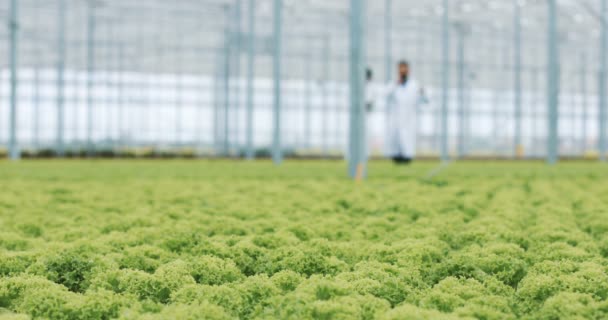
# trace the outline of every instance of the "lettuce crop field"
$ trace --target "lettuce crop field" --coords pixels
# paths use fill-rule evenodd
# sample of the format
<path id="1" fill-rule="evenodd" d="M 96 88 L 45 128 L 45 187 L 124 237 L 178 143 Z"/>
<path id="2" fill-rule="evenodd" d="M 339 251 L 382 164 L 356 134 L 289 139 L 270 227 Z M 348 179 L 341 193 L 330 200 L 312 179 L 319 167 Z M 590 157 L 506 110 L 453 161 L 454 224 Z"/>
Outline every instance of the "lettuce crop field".
<path id="1" fill-rule="evenodd" d="M 431 180 L 420 179 L 437 164 L 424 163 L 401 169 L 385 163 L 372 163 L 370 179 L 360 185 L 345 179 L 345 165 L 331 162 L 290 162 L 277 169 L 267 162 L 251 163 L 212 161 L 118 161 L 96 162 L 44 161 L 0 164 L 0 319 L 515 319 L 608 319 L 608 168 L 598 164 L 574 163 L 550 167 L 533 163 L 483 163 L 453 164 Z"/>

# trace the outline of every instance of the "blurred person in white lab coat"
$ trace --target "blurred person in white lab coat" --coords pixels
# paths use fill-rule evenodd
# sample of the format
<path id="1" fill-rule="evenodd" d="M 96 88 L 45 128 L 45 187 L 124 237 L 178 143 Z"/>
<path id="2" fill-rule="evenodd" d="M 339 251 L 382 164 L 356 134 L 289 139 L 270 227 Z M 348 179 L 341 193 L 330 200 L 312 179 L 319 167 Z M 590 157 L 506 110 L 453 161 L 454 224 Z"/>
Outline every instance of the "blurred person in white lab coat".
<path id="1" fill-rule="evenodd" d="M 375 110 L 376 103 L 378 96 L 377 92 L 376 87 L 373 82 L 373 72 L 369 67 L 366 71 L 365 101 L 365 113 L 366 119 L 365 123 L 366 127 L 366 149 L 365 154 L 368 159 L 371 156 L 374 145 L 374 136 L 372 132 L 373 123 L 373 119 L 372 117 Z"/>
<path id="2" fill-rule="evenodd" d="M 365 106 L 366 112 L 367 114 L 371 113 L 374 109 L 375 101 L 375 91 L 373 85 L 373 72 L 370 68 L 366 69 L 366 80 L 365 101 Z"/>
<path id="3" fill-rule="evenodd" d="M 398 81 L 394 84 L 389 84 L 388 90 L 386 94 L 387 101 L 386 120 L 387 137 L 386 138 L 386 151 L 388 156 L 397 164 L 408 164 L 416 157 L 416 146 L 418 113 L 418 109 L 424 104 L 428 103 L 424 90 L 410 75 L 410 64 L 406 61 L 401 61 L 398 65 Z"/>

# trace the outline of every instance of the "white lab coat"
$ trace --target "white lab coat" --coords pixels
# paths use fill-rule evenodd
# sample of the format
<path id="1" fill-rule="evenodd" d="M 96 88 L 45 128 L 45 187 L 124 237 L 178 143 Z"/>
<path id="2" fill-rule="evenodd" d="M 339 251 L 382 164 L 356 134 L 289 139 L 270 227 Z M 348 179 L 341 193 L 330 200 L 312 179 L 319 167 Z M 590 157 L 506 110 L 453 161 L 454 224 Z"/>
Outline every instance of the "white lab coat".
<path id="1" fill-rule="evenodd" d="M 386 152 L 387 156 L 391 157 L 400 155 L 405 157 L 414 158 L 416 154 L 417 126 L 418 110 L 421 105 L 426 102 L 419 85 L 414 79 L 409 79 L 405 85 L 393 84 L 388 86 L 388 90 L 386 95 L 387 99 L 386 124 L 387 133 L 386 140 Z"/>
<path id="2" fill-rule="evenodd" d="M 365 127 L 366 136 L 365 153 L 365 157 L 368 158 L 371 156 L 374 141 L 372 131 L 372 115 L 375 110 L 377 94 L 376 87 L 372 83 L 368 82 L 366 85 L 365 94 L 365 112 L 366 116 Z"/>

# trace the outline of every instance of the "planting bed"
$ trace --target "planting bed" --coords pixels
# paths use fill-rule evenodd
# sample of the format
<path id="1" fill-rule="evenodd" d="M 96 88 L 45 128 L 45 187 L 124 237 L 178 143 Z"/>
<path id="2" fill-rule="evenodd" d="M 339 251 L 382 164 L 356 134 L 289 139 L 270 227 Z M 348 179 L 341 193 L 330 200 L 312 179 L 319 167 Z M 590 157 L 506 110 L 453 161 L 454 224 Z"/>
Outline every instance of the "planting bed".
<path id="1" fill-rule="evenodd" d="M 346 167 L 340 163 L 290 162 L 277 169 L 268 163 L 173 161 L 44 161 L 0 164 L 0 319 L 9 319 L 511 319 L 608 319 L 608 168 L 594 164 L 565 164 L 552 168 L 532 163 L 487 163 L 453 164 L 431 180 L 422 179 L 436 164 L 425 163 L 403 168 L 383 163 L 372 163 L 369 181 L 358 185 L 344 178 Z"/>

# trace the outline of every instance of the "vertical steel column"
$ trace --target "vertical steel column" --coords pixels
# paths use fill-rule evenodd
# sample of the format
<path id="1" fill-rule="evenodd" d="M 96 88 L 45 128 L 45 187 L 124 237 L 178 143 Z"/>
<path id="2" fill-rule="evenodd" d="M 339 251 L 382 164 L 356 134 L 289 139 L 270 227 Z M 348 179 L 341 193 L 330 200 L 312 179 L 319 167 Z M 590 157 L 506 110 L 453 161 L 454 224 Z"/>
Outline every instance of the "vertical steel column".
<path id="1" fill-rule="evenodd" d="M 201 63 L 197 64 L 199 68 L 199 73 L 196 77 L 198 82 L 198 88 L 196 104 L 196 110 L 195 143 L 198 157 L 201 157 L 201 150 L 203 146 L 203 141 L 205 136 L 203 128 L 203 124 L 206 118 L 204 117 L 203 110 L 205 104 L 202 102 L 204 101 L 203 97 L 205 93 L 209 88 L 207 84 L 204 83 L 201 78 L 203 78 L 206 70 L 204 66 L 205 62 Z M 203 56 L 206 49 L 204 48 L 206 43 L 203 36 L 202 38 L 199 33 L 200 41 L 196 53 L 199 56 Z M 213 105 L 213 112 L 215 112 L 215 102 L 212 100 L 215 99 L 215 86 L 211 87 L 212 96 L 210 97 Z M 200 25 L 201 31 L 204 27 L 206 21 L 201 21 L 199 27 Z M 213 73 L 212 77 L 214 77 Z"/>
<path id="2" fill-rule="evenodd" d="M 581 55 L 581 65 L 580 76 L 581 94 L 582 102 L 581 100 L 582 108 L 582 126 L 581 133 L 582 137 L 581 142 L 581 152 L 582 156 L 587 150 L 587 133 L 588 111 L 587 83 L 587 57 L 584 51 Z"/>
<path id="3" fill-rule="evenodd" d="M 129 53 L 128 57 L 130 74 L 136 77 L 136 81 L 127 81 L 129 92 L 129 103 L 126 115 L 128 119 L 125 119 L 127 126 L 126 130 L 127 134 L 126 145 L 133 145 L 140 144 L 142 140 L 139 134 L 141 131 L 143 137 L 145 136 L 143 128 L 141 124 L 141 112 L 144 108 L 143 96 L 145 88 L 143 74 L 141 67 L 142 62 L 137 56 L 137 52 L 142 52 L 142 48 L 145 40 L 143 34 L 142 26 L 144 23 L 144 12 L 138 12 L 133 19 L 138 22 L 132 27 L 133 37 L 131 41 L 132 48 Z"/>
<path id="4" fill-rule="evenodd" d="M 558 117 L 559 95 L 560 90 L 559 86 L 560 78 L 558 33 L 557 18 L 557 0 L 548 0 L 548 14 L 549 18 L 548 25 L 548 68 L 547 75 L 548 79 L 547 94 L 548 120 L 547 162 L 554 165 L 558 160 Z"/>
<path id="5" fill-rule="evenodd" d="M 118 99 L 117 103 L 118 109 L 117 115 L 118 119 L 117 118 L 118 143 L 120 147 L 124 147 L 124 143 L 123 139 L 124 133 L 124 88 L 124 44 L 120 42 L 118 50 L 119 50 L 118 55 Z"/>
<path id="6" fill-rule="evenodd" d="M 322 109 L 323 107 L 322 118 L 322 142 L 323 156 L 327 156 L 329 151 L 328 141 L 329 135 L 329 74 L 331 54 L 330 50 L 330 37 L 328 33 L 324 38 L 323 49 L 323 81 L 322 96 L 323 102 Z"/>
<path id="7" fill-rule="evenodd" d="M 65 116 L 65 61 L 66 57 L 65 30 L 66 19 L 65 15 L 66 7 L 65 0 L 58 0 L 58 28 L 57 41 L 58 51 L 56 88 L 57 92 L 56 94 L 57 112 L 56 152 L 58 156 L 63 157 L 65 152 L 65 140 L 64 136 L 65 132 L 64 128 Z"/>
<path id="8" fill-rule="evenodd" d="M 8 136 L 10 135 L 8 126 L 6 132 L 4 132 L 4 126 L 3 128 L 4 123 L 3 118 L 4 114 L 3 113 L 4 106 L 3 102 L 4 96 L 3 94 L 5 85 L 3 72 L 0 72 L 0 127 L 0 141 L 0 145 L 2 145 L 4 137 L 2 136 L 5 134 L 7 135 L 6 146 L 8 149 Z M 7 79 L 9 82 L 7 87 L 10 92 L 10 79 Z M 10 22 L 9 23 L 7 19 L 7 23 L 2 25 L 8 27 Z M 9 95 L 7 95 L 7 99 L 11 99 Z M 7 107 L 9 107 L 10 103 L 11 102 L 7 103 Z M 7 39 L 7 44 L 11 41 Z M 5 60 L 9 61 L 9 57 Z M 8 117 L 6 121 L 9 121 Z"/>
<path id="9" fill-rule="evenodd" d="M 507 94 L 508 87 L 504 85 L 502 79 L 496 77 L 497 87 L 496 93 L 495 124 L 495 141 L 498 142 L 501 137 L 500 133 L 504 133 L 501 129 L 502 117 L 506 118 L 508 113 Z M 500 60 L 498 63 L 497 71 L 499 72 L 508 73 L 512 57 L 509 53 L 509 50 L 512 45 L 511 39 L 499 37 L 500 41 L 499 42 L 504 46 L 501 51 Z M 496 143 L 495 147 L 496 147 L 495 151 L 497 155 L 501 154 L 503 149 L 508 149 L 508 144 L 501 146 L 501 143 Z M 507 141 L 508 136 L 503 134 L 502 138 Z M 504 155 L 509 155 L 508 150 Z"/>
<path id="10" fill-rule="evenodd" d="M 114 101 L 111 93 L 114 85 L 112 80 L 111 73 L 113 67 L 111 60 L 113 58 L 114 50 L 114 39 L 118 39 L 116 32 L 114 32 L 115 21 L 108 20 L 105 36 L 106 38 L 101 41 L 105 47 L 106 70 L 105 73 L 105 82 L 104 80 L 106 95 L 104 101 L 106 105 L 105 110 L 106 114 L 105 121 L 105 139 L 111 143 L 107 146 L 110 148 L 114 147 L 113 143 L 112 124 L 112 110 Z"/>
<path id="11" fill-rule="evenodd" d="M 471 147 L 471 141 L 474 141 L 474 137 L 471 128 L 471 118 L 473 105 L 472 92 L 472 84 L 475 79 L 473 75 L 472 68 L 469 67 L 465 59 L 465 121 L 464 125 L 465 139 L 465 143 L 464 154 L 467 155 L 469 154 Z"/>
<path id="12" fill-rule="evenodd" d="M 94 84 L 94 80 L 95 46 L 95 30 L 96 26 L 95 15 L 95 5 L 94 0 L 89 0 L 88 5 L 87 41 L 87 154 L 89 157 L 93 156 L 95 152 L 93 142 L 93 109 L 94 99 L 93 94 Z"/>
<path id="13" fill-rule="evenodd" d="M 305 95 L 304 99 L 305 103 L 305 142 L 306 148 L 311 149 L 311 131 L 312 97 L 312 55 L 310 51 L 306 54 L 305 77 Z"/>
<path id="14" fill-rule="evenodd" d="M 33 115 L 32 122 L 32 146 L 35 151 L 40 151 L 40 126 L 39 128 L 40 120 L 40 70 L 42 65 L 40 62 L 41 58 L 41 54 L 40 45 L 36 43 L 34 51 L 37 60 L 34 69 L 32 104 Z M 40 20 L 40 9 L 36 9 L 35 12 L 34 18 L 38 23 Z M 36 27 L 40 27 L 37 24 Z"/>
<path id="15" fill-rule="evenodd" d="M 233 119 L 233 126 L 231 129 L 235 138 L 235 143 L 237 148 L 242 148 L 240 115 L 241 103 L 241 83 L 242 85 L 241 76 L 241 54 L 243 49 L 242 44 L 242 26 L 241 22 L 242 18 L 242 0 L 235 0 L 236 2 L 235 6 L 234 29 L 232 33 L 233 44 L 233 48 L 232 52 L 234 55 L 233 75 L 235 80 L 233 89 L 234 93 L 232 115 Z"/>
<path id="16" fill-rule="evenodd" d="M 219 49 L 216 54 L 215 60 L 216 60 L 214 73 L 213 84 L 213 139 L 214 153 L 219 154 L 222 149 L 221 140 L 221 129 L 220 122 L 221 124 L 222 102 L 222 79 L 221 75 L 223 67 L 222 62 L 222 55 L 225 49 Z"/>
<path id="17" fill-rule="evenodd" d="M 9 22 L 10 34 L 10 55 L 9 59 L 10 67 L 10 125 L 9 148 L 9 155 L 12 160 L 18 160 L 20 157 L 20 153 L 17 138 L 17 98 L 18 90 L 17 92 L 18 80 L 17 66 L 18 40 L 18 30 L 19 24 L 18 15 L 17 0 L 11 0 L 10 5 L 10 18 Z"/>
<path id="18" fill-rule="evenodd" d="M 79 108 L 77 107 L 81 105 L 80 97 L 79 92 L 80 94 L 80 83 L 79 79 L 78 72 L 74 72 L 75 74 L 71 82 L 73 88 L 71 98 L 73 103 L 72 110 L 72 118 L 71 131 L 73 132 L 72 137 L 73 142 L 76 143 L 78 140 L 78 133 L 80 126 L 81 122 L 79 118 Z M 66 84 L 65 87 L 69 87 Z M 67 102 L 68 98 L 65 98 Z"/>
<path id="19" fill-rule="evenodd" d="M 500 106 L 503 99 L 502 99 L 501 95 L 502 91 L 500 89 L 502 81 L 496 77 L 494 77 L 493 84 L 494 87 L 492 95 L 492 104 L 491 108 L 492 116 L 492 140 L 493 142 L 492 151 L 496 153 L 500 153 L 500 146 L 499 142 L 501 129 L 500 123 L 502 123 L 500 116 L 501 110 Z M 495 67 L 494 72 L 499 72 L 501 64 L 500 54 L 495 55 L 498 59 Z"/>
<path id="20" fill-rule="evenodd" d="M 175 129 L 175 144 L 178 149 L 181 146 L 183 129 L 182 125 L 183 117 L 182 111 L 183 107 L 183 83 L 182 64 L 182 60 L 180 56 L 183 52 L 183 45 L 182 40 L 181 36 L 178 41 L 178 45 L 176 49 L 170 49 L 171 53 L 175 55 L 176 61 L 176 78 L 175 87 L 176 95 L 175 106 L 176 110 Z"/>
<path id="21" fill-rule="evenodd" d="M 198 157 L 201 157 L 201 151 L 204 145 L 204 139 L 208 136 L 204 132 L 204 128 L 203 124 L 207 118 L 204 115 L 203 109 L 206 109 L 206 105 L 207 104 L 203 103 L 204 99 L 204 95 L 207 90 L 211 89 L 212 95 L 210 98 L 212 105 L 213 103 L 212 110 L 215 117 L 215 95 L 216 89 L 214 85 L 210 88 L 201 78 L 203 78 L 206 70 L 202 63 L 197 66 L 200 68 L 197 77 L 199 84 L 197 87 L 199 88 L 197 94 L 198 98 L 196 102 L 196 115 L 195 140 L 196 149 L 198 149 Z M 202 52 L 204 46 L 204 42 L 199 43 L 201 46 L 197 55 L 201 56 L 205 53 Z M 212 74 L 212 79 L 214 80 L 214 74 Z M 214 141 L 212 141 L 211 145 L 214 145 Z"/>
<path id="22" fill-rule="evenodd" d="M 229 118 L 230 100 L 230 66 L 231 44 L 231 31 L 230 26 L 227 22 L 226 26 L 225 33 L 224 56 L 223 57 L 224 66 L 223 71 L 223 99 L 224 107 L 223 114 L 224 118 L 223 120 L 224 124 L 223 131 L 223 156 L 229 156 L 230 148 L 230 135 L 229 126 L 230 122 Z M 228 22 L 229 18 L 230 9 L 227 5 L 226 10 L 226 15 Z"/>
<path id="23" fill-rule="evenodd" d="M 334 98 L 335 103 L 334 106 L 335 124 L 332 128 L 333 135 L 335 138 L 334 142 L 334 146 L 336 151 L 344 151 L 345 154 L 344 157 L 346 160 L 346 154 L 348 151 L 348 136 L 345 136 L 345 145 L 341 144 L 341 132 L 342 126 L 346 124 L 347 119 L 349 110 L 349 106 L 344 106 L 345 108 L 344 112 L 347 117 L 342 121 L 341 117 L 342 105 Z M 344 87 L 338 86 L 334 87 L 333 94 L 334 97 L 342 97 L 341 93 L 344 92 L 344 96 L 349 94 L 341 89 Z M 346 135 L 348 134 L 347 130 L 343 130 Z"/>
<path id="24" fill-rule="evenodd" d="M 37 64 L 34 71 L 34 90 L 32 99 L 33 111 L 33 147 L 36 151 L 40 149 L 40 88 L 40 64 Z"/>
<path id="25" fill-rule="evenodd" d="M 459 127 L 458 156 L 462 158 L 465 154 L 466 144 L 466 127 L 465 123 L 466 121 L 465 117 L 466 113 L 465 108 L 465 59 L 465 48 L 466 26 L 462 24 L 459 24 L 457 29 L 458 41 L 458 68 L 457 72 L 458 84 L 458 105 Z"/>
<path id="26" fill-rule="evenodd" d="M 282 163 L 283 157 L 282 153 L 281 128 L 281 105 L 282 101 L 281 96 L 281 62 L 282 46 L 281 42 L 282 34 L 282 0 L 274 0 L 274 21 L 273 32 L 274 36 L 273 69 L 274 92 L 273 115 L 273 145 L 272 150 L 273 162 L 278 165 Z"/>
<path id="27" fill-rule="evenodd" d="M 441 115 L 441 161 L 449 161 L 448 125 L 449 89 L 449 55 L 450 51 L 449 36 L 449 0 L 443 0 L 442 38 L 442 92 Z"/>
<path id="28" fill-rule="evenodd" d="M 365 67 L 364 44 L 364 0 L 351 0 L 350 29 L 350 106 L 349 149 L 348 156 L 350 177 L 357 180 L 363 179 L 366 173 L 366 164 L 365 147 L 366 143 L 365 134 L 364 94 L 365 88 Z"/>
<path id="29" fill-rule="evenodd" d="M 601 17 L 600 50 L 599 55 L 600 59 L 599 80 L 599 86 L 598 90 L 599 100 L 599 147 L 600 161 L 605 162 L 606 160 L 606 150 L 607 146 L 606 135 L 606 106 L 607 102 L 606 91 L 607 63 L 606 56 L 608 49 L 608 31 L 606 21 L 608 18 L 607 9 L 607 0 L 601 0 Z"/>
<path id="30" fill-rule="evenodd" d="M 248 24 L 249 37 L 248 46 L 247 90 L 247 105 L 246 140 L 247 150 L 246 155 L 247 159 L 251 160 L 255 159 L 255 155 L 253 139 L 253 120 L 254 98 L 254 88 L 255 56 L 255 8 L 256 10 L 255 0 L 249 0 L 249 11 Z"/>
<path id="31" fill-rule="evenodd" d="M 150 93 L 151 83 L 148 70 L 142 60 L 135 56 L 137 67 L 138 89 L 137 102 L 137 106 L 134 121 L 137 124 L 135 128 L 134 139 L 136 144 L 151 144 L 154 142 L 151 134 L 150 112 L 151 106 L 148 97 Z M 134 56 L 142 52 L 146 52 L 147 45 L 145 31 L 145 25 L 153 20 L 152 15 L 146 16 L 146 12 L 141 11 L 137 16 L 138 22 L 135 32 L 136 33 Z M 150 44 L 149 51 L 159 52 Z M 165 33 L 161 33 L 162 38 Z"/>
<path id="32" fill-rule="evenodd" d="M 385 0 L 385 31 L 384 29 L 385 37 L 385 77 L 386 83 L 390 83 L 392 78 L 393 69 L 392 58 L 392 0 Z"/>
<path id="33" fill-rule="evenodd" d="M 522 157 L 524 152 L 522 142 L 522 74 L 522 58 L 521 19 L 521 7 L 519 1 L 521 0 L 513 0 L 514 6 L 514 86 L 514 104 L 515 128 L 514 153 L 517 158 Z"/>
<path id="34" fill-rule="evenodd" d="M 426 34 L 419 29 L 416 35 L 415 55 L 416 59 L 415 63 L 416 63 L 418 71 L 416 73 L 420 75 L 418 79 L 421 83 L 427 83 L 428 80 L 424 77 L 425 75 L 424 56 L 424 51 Z M 416 112 L 416 123 L 420 124 L 424 121 L 422 120 L 427 110 L 420 112 Z M 422 130 L 419 128 L 423 127 L 418 125 L 415 131 L 415 137 L 416 141 L 421 141 L 421 136 L 423 136 Z M 389 77 L 387 84 L 391 82 Z M 420 143 L 415 144 L 420 147 L 421 143 Z M 432 146 L 432 141 L 430 145 Z M 411 51 L 414 52 L 414 50 Z"/>
<path id="35" fill-rule="evenodd" d="M 538 119 L 540 114 L 539 109 L 540 96 L 539 87 L 539 74 L 540 72 L 538 67 L 533 68 L 531 73 L 532 79 L 531 91 L 533 92 L 532 111 L 531 127 L 532 143 L 532 150 L 538 150 L 539 144 L 538 123 Z M 535 156 L 540 156 L 540 155 L 535 152 Z"/>
<path id="36" fill-rule="evenodd" d="M 576 156 L 577 152 L 576 146 L 581 143 L 577 144 L 577 140 L 578 136 L 577 132 L 577 125 L 579 120 L 578 117 L 578 112 L 579 100 L 575 90 L 571 90 L 569 102 L 570 102 L 570 106 L 568 109 L 569 112 L 566 113 L 566 118 L 570 118 L 571 135 L 569 139 L 572 143 L 572 156 Z"/>

